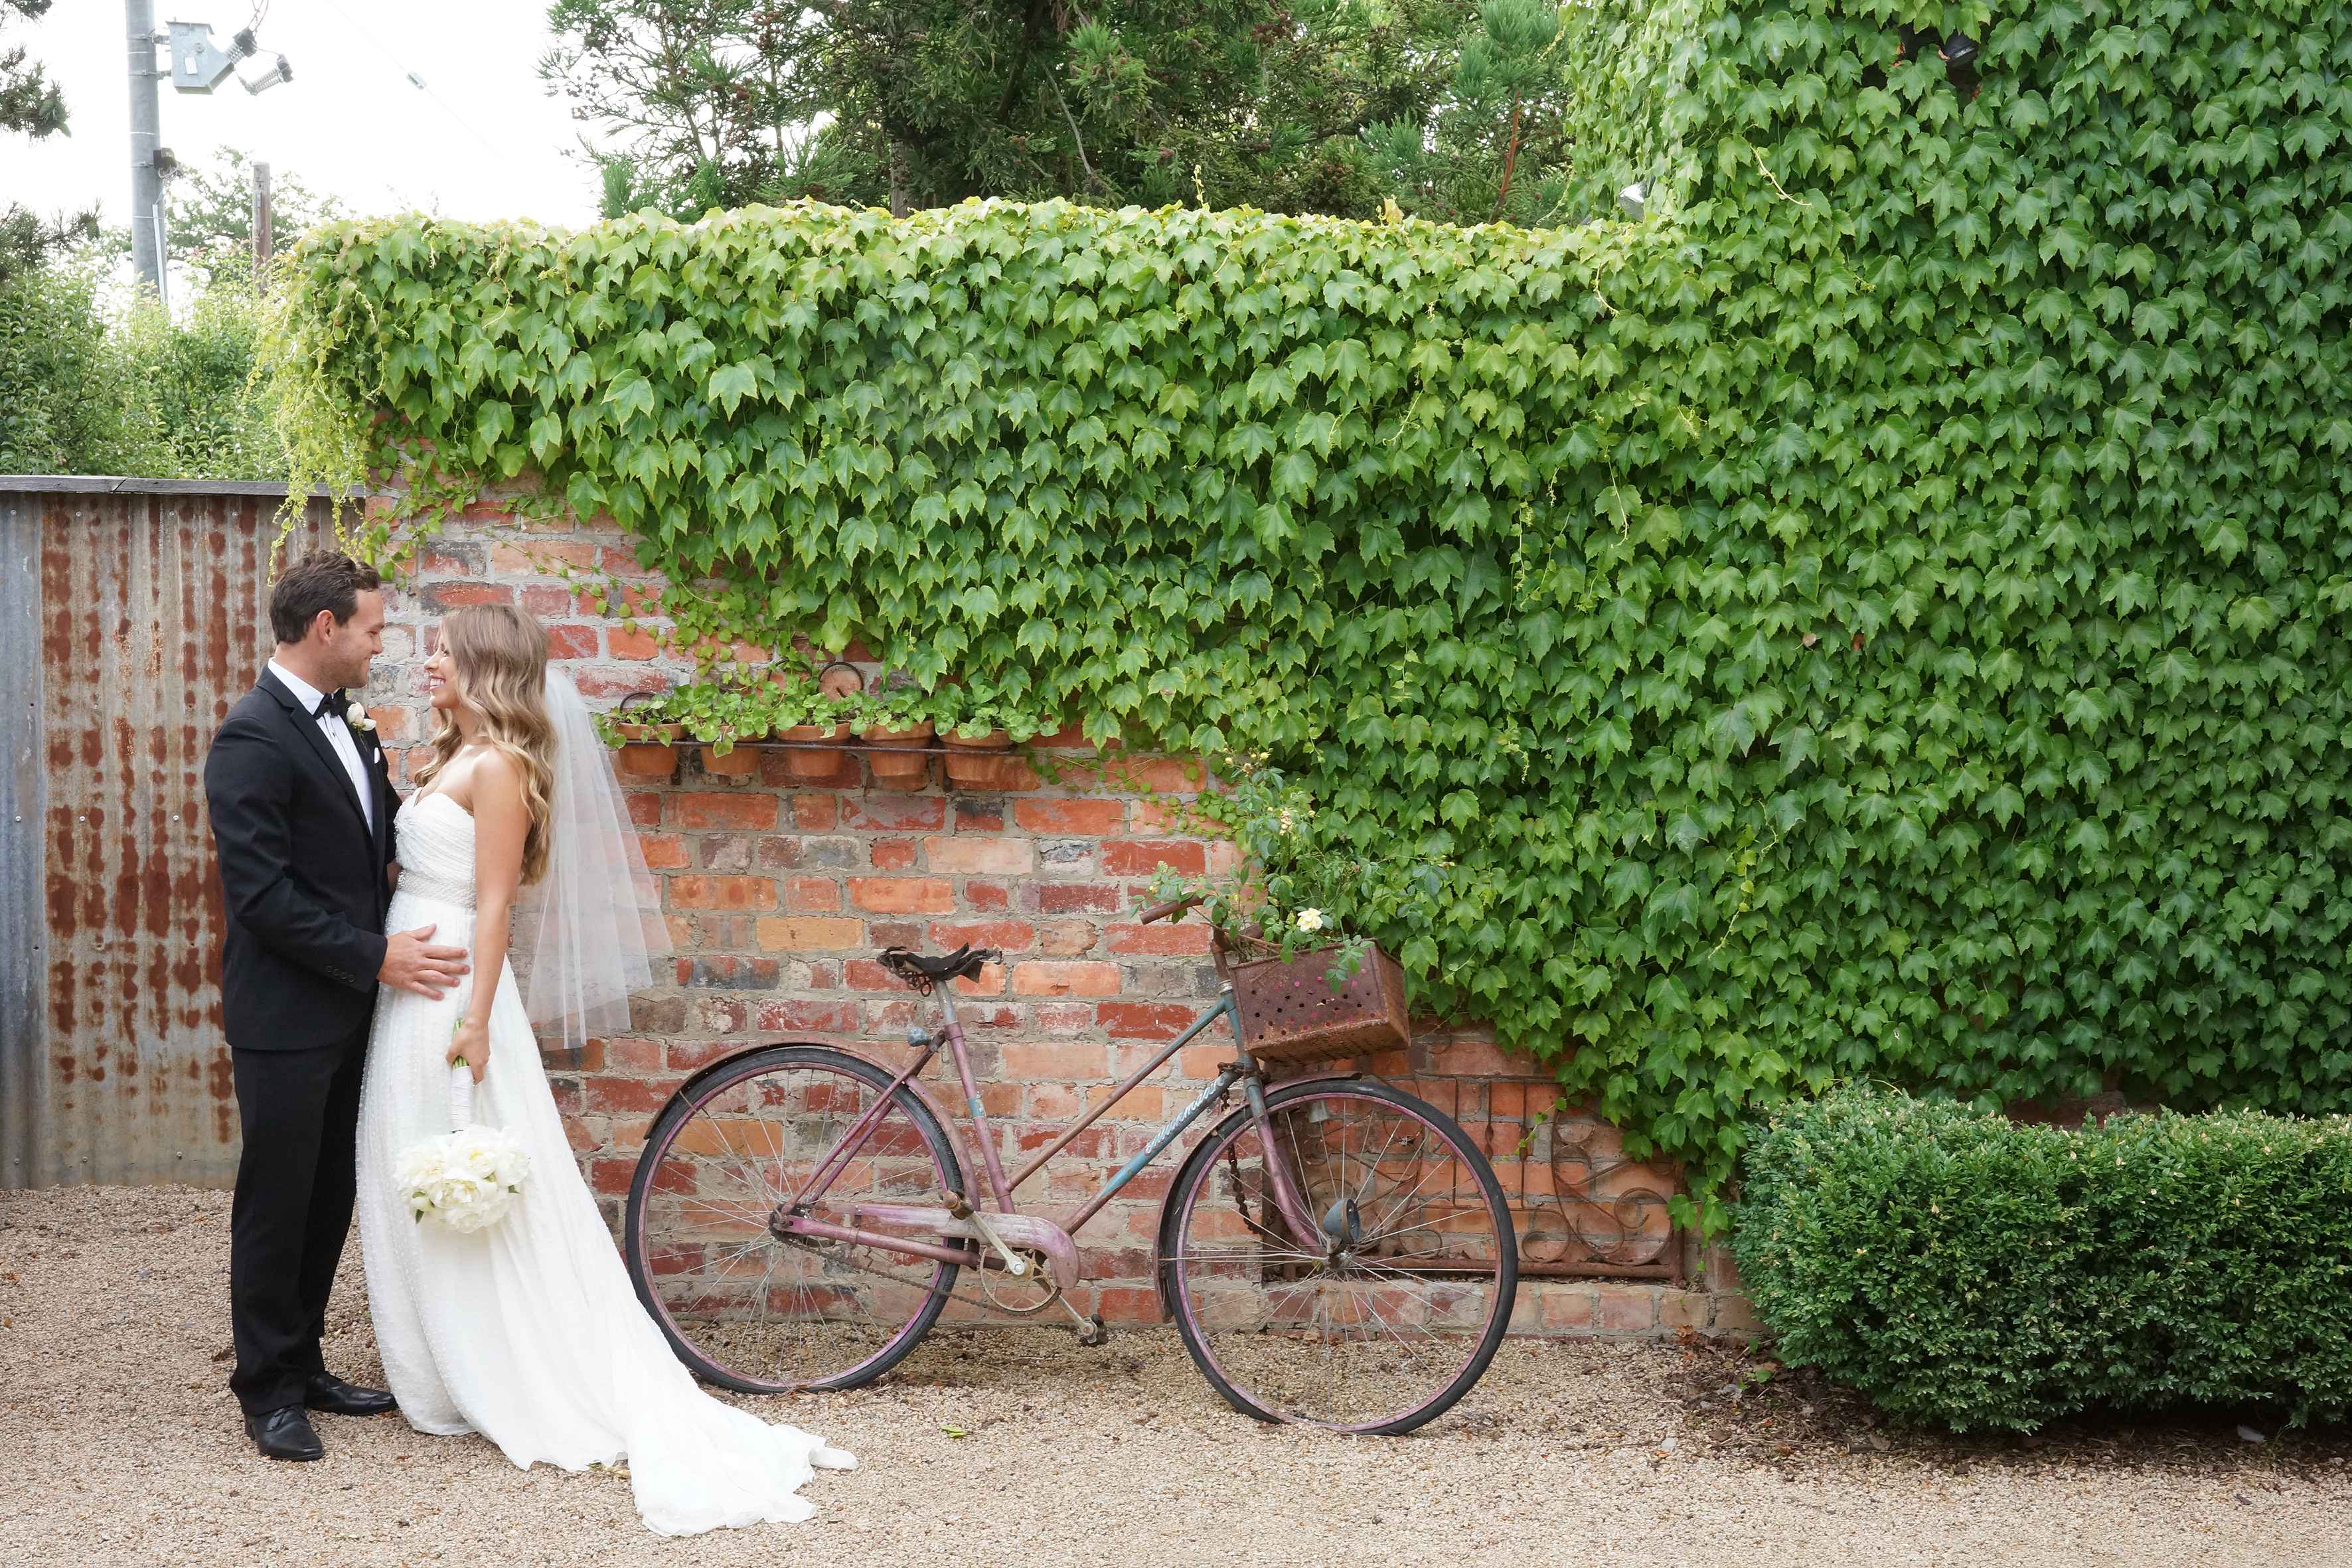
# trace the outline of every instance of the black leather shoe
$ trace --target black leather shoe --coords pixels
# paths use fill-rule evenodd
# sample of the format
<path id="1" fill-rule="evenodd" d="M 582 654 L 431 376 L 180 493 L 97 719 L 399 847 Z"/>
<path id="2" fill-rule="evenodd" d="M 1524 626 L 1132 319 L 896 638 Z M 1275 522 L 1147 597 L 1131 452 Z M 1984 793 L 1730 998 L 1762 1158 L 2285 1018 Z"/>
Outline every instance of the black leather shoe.
<path id="1" fill-rule="evenodd" d="M 302 1407 L 287 1406 L 246 1418 L 247 1430 L 262 1455 L 274 1460 L 311 1461 L 322 1459 L 324 1450 Z"/>
<path id="2" fill-rule="evenodd" d="M 387 1391 L 353 1385 L 325 1372 L 312 1374 L 307 1381 L 303 1404 L 310 1409 L 352 1416 L 369 1416 L 391 1412 L 396 1407 L 394 1396 Z"/>

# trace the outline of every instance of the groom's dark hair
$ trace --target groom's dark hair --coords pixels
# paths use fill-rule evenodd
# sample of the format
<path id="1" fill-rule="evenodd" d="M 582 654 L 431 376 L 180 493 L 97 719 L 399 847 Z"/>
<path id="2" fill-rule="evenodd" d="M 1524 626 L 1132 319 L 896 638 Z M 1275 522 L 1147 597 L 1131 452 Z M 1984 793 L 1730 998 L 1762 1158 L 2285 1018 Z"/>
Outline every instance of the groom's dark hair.
<path id="1" fill-rule="evenodd" d="M 338 624 L 347 622 L 355 612 L 357 593 L 380 589 L 381 579 L 377 572 L 338 551 L 312 552 L 287 569 L 278 579 L 271 594 L 270 616 L 274 637 L 279 644 L 299 643 L 320 610 L 331 611 Z"/>

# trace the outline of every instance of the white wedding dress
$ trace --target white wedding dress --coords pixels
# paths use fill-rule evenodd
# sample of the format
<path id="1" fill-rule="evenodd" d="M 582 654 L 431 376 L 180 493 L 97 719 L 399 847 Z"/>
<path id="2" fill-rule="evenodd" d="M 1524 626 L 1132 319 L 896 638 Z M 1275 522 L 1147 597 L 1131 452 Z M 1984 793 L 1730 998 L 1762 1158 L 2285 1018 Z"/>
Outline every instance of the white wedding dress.
<path id="1" fill-rule="evenodd" d="M 795 1494 L 817 1468 L 851 1468 L 852 1457 L 791 1426 L 772 1426 L 701 1391 L 641 1306 L 567 1141 L 511 970 L 501 970 L 488 1027 L 490 1063 L 475 1093 L 475 1121 L 501 1127 L 529 1152 L 532 1165 L 516 1206 L 491 1228 L 469 1235 L 414 1219 L 394 1186 L 394 1160 L 411 1143 L 450 1131 L 447 1047 L 478 973 L 438 1001 L 387 987 L 381 993 L 365 1070 L 358 1146 L 358 1215 L 371 1312 L 389 1384 L 409 1424 L 426 1434 L 482 1433 L 520 1468 L 543 1459 L 569 1470 L 626 1460 L 639 1513 L 649 1529 L 669 1535 L 811 1516 L 814 1506 Z M 434 943 L 474 946 L 473 817 L 446 795 L 426 795 L 395 819 L 401 877 L 386 929 L 435 926 Z"/>

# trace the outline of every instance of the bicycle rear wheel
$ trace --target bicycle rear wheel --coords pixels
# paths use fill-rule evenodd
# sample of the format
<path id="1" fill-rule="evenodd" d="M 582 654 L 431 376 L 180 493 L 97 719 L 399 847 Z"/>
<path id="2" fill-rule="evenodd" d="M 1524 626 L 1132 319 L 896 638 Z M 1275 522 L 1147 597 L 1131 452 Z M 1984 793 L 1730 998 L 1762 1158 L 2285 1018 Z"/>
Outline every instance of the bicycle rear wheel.
<path id="1" fill-rule="evenodd" d="M 1231 1114 L 1192 1153 L 1175 1183 L 1162 1235 L 1161 1283 L 1186 1347 L 1202 1372 L 1233 1405 L 1251 1415 L 1377 1436 L 1409 1432 L 1444 1413 L 1484 1374 L 1507 1327 L 1517 1278 L 1516 1236 L 1492 1166 L 1452 1119 L 1427 1103 L 1379 1083 L 1340 1080 L 1299 1085 L 1267 1095 L 1272 1148 L 1246 1108 Z M 1269 1160 L 1285 1162 L 1318 1224 L 1314 1237 L 1297 1237 L 1271 1200 Z"/>
<path id="2" fill-rule="evenodd" d="M 769 1215 L 801 1189 L 889 1087 L 891 1077 L 864 1059 L 822 1047 L 787 1045 L 748 1051 L 680 1089 L 653 1124 L 635 1173 L 625 1221 L 625 1256 L 638 1295 L 679 1356 L 701 1377 L 746 1393 L 856 1387 L 884 1374 L 908 1352 L 936 1321 L 956 1280 L 959 1267 L 874 1246 L 805 1238 L 781 1242 L 769 1230 Z M 918 1097 L 901 1089 L 810 1213 L 843 1224 L 846 1206 L 861 1201 L 925 1204 L 964 1190 L 964 1177 L 947 1132 Z"/>

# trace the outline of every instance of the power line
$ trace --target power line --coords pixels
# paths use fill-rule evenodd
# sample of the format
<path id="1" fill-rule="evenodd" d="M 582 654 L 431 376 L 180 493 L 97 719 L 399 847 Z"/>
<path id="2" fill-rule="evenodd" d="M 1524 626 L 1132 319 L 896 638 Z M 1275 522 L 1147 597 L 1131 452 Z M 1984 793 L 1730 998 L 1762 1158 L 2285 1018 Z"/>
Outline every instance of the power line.
<path id="1" fill-rule="evenodd" d="M 326 0 L 327 6 L 352 31 L 404 76 L 406 80 L 427 97 L 452 121 L 471 135 L 492 153 L 503 157 L 509 152 L 478 130 L 427 83 L 422 75 L 401 61 L 394 50 L 349 14 L 337 0 Z M 260 0 L 261 9 L 266 11 L 269 0 Z"/>

